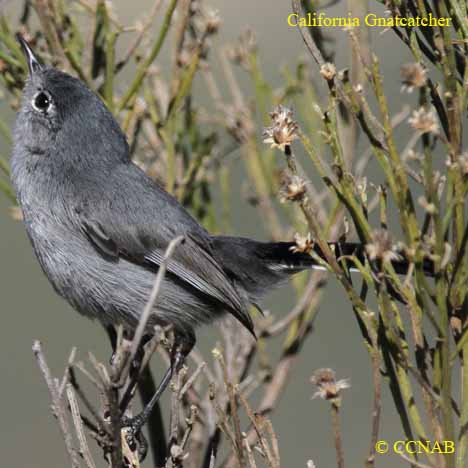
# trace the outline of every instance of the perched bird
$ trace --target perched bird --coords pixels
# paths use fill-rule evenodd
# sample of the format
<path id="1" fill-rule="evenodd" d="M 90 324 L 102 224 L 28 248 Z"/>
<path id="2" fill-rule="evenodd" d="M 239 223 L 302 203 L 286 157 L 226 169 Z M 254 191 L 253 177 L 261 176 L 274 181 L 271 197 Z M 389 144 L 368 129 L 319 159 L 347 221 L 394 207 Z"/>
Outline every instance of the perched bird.
<path id="1" fill-rule="evenodd" d="M 130 333 L 135 330 L 154 283 L 156 274 L 169 242 L 177 236 L 185 236 L 167 265 L 167 271 L 148 328 L 150 334 L 155 324 L 173 327 L 175 339 L 171 365 L 144 416 L 134 424 L 139 429 L 178 366 L 195 344 L 195 327 L 230 313 L 254 335 L 254 328 L 248 309 L 250 304 L 258 304 L 266 293 L 293 274 L 316 265 L 316 260 L 306 253 L 292 252 L 292 242 L 264 243 L 245 238 L 225 236 L 212 236 L 188 213 L 184 207 L 131 161 L 127 141 L 117 122 L 98 96 L 81 81 L 57 69 L 43 65 L 23 38 L 18 36 L 30 68 L 14 130 L 14 143 L 11 161 L 11 176 L 28 235 L 41 267 L 57 293 L 68 301 L 81 314 L 98 320 L 107 328 L 122 324 Z M 363 249 L 355 244 L 340 246 L 345 253 L 358 252 L 363 257 Z"/>

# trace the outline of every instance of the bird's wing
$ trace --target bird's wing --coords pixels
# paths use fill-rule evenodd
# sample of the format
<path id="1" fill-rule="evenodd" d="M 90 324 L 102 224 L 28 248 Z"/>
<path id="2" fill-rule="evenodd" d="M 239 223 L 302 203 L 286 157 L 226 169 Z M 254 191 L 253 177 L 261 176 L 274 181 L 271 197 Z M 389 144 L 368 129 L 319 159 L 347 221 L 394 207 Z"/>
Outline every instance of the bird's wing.
<path id="1" fill-rule="evenodd" d="M 167 270 L 185 284 L 188 289 L 193 288 L 220 304 L 220 308 L 225 308 L 233 315 L 253 334 L 253 325 L 244 302 L 221 266 L 213 255 L 209 236 L 175 199 L 158 187 L 157 191 L 141 192 L 141 203 L 134 203 L 127 197 L 115 190 L 112 200 L 106 201 L 106 196 L 91 201 L 75 210 L 80 227 L 94 247 L 99 253 L 110 261 L 116 261 L 120 258 L 124 258 L 143 267 L 157 271 L 170 241 L 180 235 L 184 235 L 184 242 L 178 245 L 172 257 L 167 264 Z"/>

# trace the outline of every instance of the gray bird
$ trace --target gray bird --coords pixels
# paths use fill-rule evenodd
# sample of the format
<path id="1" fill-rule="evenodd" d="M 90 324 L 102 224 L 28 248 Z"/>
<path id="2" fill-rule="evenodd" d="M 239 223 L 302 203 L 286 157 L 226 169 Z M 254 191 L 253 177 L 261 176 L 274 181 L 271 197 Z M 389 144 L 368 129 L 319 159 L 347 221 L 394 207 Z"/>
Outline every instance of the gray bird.
<path id="1" fill-rule="evenodd" d="M 292 274 L 317 265 L 309 254 L 291 252 L 291 242 L 265 243 L 239 237 L 211 236 L 178 202 L 131 161 L 127 141 L 117 122 L 98 96 L 79 80 L 54 68 L 42 65 L 25 40 L 18 36 L 30 68 L 14 130 L 14 143 L 11 162 L 11 176 L 28 235 L 41 267 L 55 290 L 83 315 L 98 320 L 108 329 L 121 324 L 131 333 L 135 329 L 153 286 L 157 272 L 169 242 L 177 236 L 185 236 L 168 263 L 160 294 L 149 324 L 148 333 L 157 325 L 173 325 L 175 340 L 172 363 L 144 415 L 134 423 L 136 430 L 140 428 L 171 377 L 195 343 L 195 328 L 229 312 L 254 335 L 254 326 L 247 310 L 250 304 L 258 305 L 265 294 Z M 357 252 L 362 258 L 364 249 L 354 243 L 340 246 L 344 253 Z M 316 253 L 322 255 L 317 246 Z"/>

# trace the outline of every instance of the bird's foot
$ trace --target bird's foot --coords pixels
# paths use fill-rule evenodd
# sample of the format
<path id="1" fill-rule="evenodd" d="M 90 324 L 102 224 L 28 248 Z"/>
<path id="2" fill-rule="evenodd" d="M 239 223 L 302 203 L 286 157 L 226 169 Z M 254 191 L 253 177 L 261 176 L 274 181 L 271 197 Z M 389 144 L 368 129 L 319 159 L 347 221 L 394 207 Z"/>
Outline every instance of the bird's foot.
<path id="1" fill-rule="evenodd" d="M 147 455 L 148 449 L 148 443 L 142 432 L 142 426 L 141 415 L 138 415 L 132 418 L 124 417 L 122 420 L 121 430 L 123 455 L 129 468 L 133 468 L 133 466 L 139 466 L 134 463 L 135 457 L 140 462 L 144 461 Z"/>

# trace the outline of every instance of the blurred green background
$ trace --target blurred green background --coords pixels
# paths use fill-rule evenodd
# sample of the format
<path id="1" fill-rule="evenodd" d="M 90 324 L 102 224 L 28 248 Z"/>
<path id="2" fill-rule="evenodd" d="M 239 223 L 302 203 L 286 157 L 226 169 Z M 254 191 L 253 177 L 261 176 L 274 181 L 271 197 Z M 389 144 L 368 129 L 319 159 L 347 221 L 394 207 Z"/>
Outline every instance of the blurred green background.
<path id="1" fill-rule="evenodd" d="M 49 409 L 49 396 L 31 351 L 33 340 L 39 339 L 43 342 L 50 365 L 55 373 L 60 373 L 72 346 L 77 346 L 80 359 L 86 359 L 88 350 L 106 362 L 110 353 L 107 338 L 99 325 L 86 320 L 77 314 L 53 292 L 36 261 L 22 225 L 9 217 L 9 202 L 0 196 L 0 292 L 1 296 L 0 355 L 1 392 L 0 411 L 2 418 L 0 433 L 0 457 L 2 466 L 48 468 L 68 466 L 67 460 L 59 431 Z M 336 466 L 328 404 L 320 400 L 310 400 L 313 390 L 308 380 L 314 370 L 321 367 L 332 367 L 340 378 L 350 378 L 352 387 L 344 392 L 342 422 L 346 466 L 362 466 L 369 449 L 372 395 L 370 362 L 350 306 L 338 285 L 330 279 L 314 330 L 299 358 L 299 363 L 272 419 L 279 441 L 283 467 L 305 467 L 308 459 L 312 459 L 318 468 Z M 218 9 L 223 22 L 218 39 L 221 43 L 234 41 L 247 27 L 255 31 L 259 46 L 259 53 L 266 79 L 273 84 L 280 82 L 279 67 L 284 64 L 292 65 L 307 53 L 297 30 L 286 25 L 291 3 L 278 0 L 233 1 L 211 0 L 211 7 Z M 395 39 L 392 32 L 375 29 L 372 33 L 373 46 L 380 58 L 387 92 L 394 113 L 409 99 L 400 95 L 399 66 L 409 60 L 407 53 Z M 256 214 L 241 195 L 242 173 L 239 167 L 238 184 L 233 188 L 235 234 L 265 237 Z M 394 441 L 401 437 L 400 424 L 387 390 L 384 384 L 382 429 L 380 438 Z M 151 0 L 113 1 L 120 19 L 127 24 L 150 9 Z M 344 32 L 337 28 L 325 31 L 335 39 L 336 63 L 340 69 L 348 65 L 350 53 Z M 288 299 L 288 289 L 284 288 L 270 299 L 267 305 L 274 314 L 284 314 L 294 302 L 293 295 Z M 202 349 L 207 352 L 216 338 L 216 328 L 199 330 L 198 340 Z M 377 466 L 383 468 L 403 465 L 403 461 L 394 454 L 377 456 Z M 16 2 L 2 2 L 11 21 L 14 25 L 18 14 Z M 14 115 L 2 99 L 0 109 L 8 124 L 12 123 Z M 342 16 L 346 6 L 343 2 L 327 10 L 329 16 Z M 1 140 L 0 151 L 7 155 L 10 150 Z M 372 182 L 378 182 L 379 175 L 371 172 L 368 176 Z M 153 368 L 160 373 L 158 358 L 154 359 Z M 200 84 L 201 96 L 207 94 Z"/>

